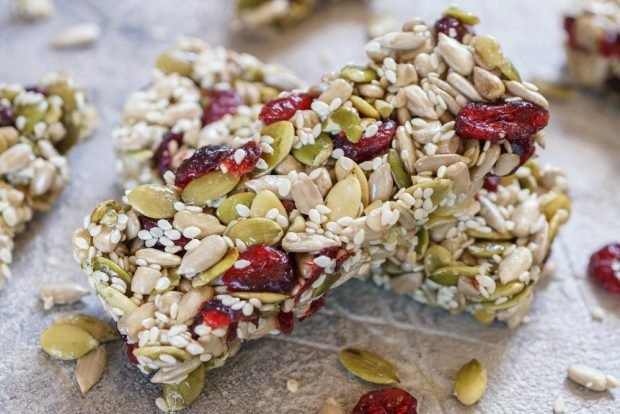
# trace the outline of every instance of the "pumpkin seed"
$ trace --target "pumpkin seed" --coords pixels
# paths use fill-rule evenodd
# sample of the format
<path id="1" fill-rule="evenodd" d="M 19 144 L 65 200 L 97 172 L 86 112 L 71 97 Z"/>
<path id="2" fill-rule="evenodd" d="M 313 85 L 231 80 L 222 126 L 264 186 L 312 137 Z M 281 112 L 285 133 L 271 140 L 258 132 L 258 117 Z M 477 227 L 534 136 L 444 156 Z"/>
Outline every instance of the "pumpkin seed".
<path id="1" fill-rule="evenodd" d="M 494 241 L 479 241 L 468 247 L 468 251 L 476 258 L 491 258 L 495 255 L 502 255 L 505 250 L 511 245 L 511 243 Z"/>
<path id="2" fill-rule="evenodd" d="M 485 66 L 492 69 L 498 67 L 504 63 L 505 58 L 498 41 L 490 35 L 479 35 L 474 38 L 473 43 L 474 50 L 477 52 Z"/>
<path id="3" fill-rule="evenodd" d="M 123 157 L 129 158 L 130 159 L 134 161 L 143 162 L 152 159 L 154 155 L 154 152 L 150 150 L 134 150 L 130 151 L 127 151 L 123 153 Z"/>
<path id="4" fill-rule="evenodd" d="M 448 16 L 456 18 L 462 22 L 467 25 L 476 25 L 481 21 L 478 17 L 471 13 L 454 6 L 452 6 L 443 13 L 443 16 Z"/>
<path id="5" fill-rule="evenodd" d="M 95 208 L 91 214 L 91 222 L 95 223 L 99 223 L 103 218 L 111 210 L 117 212 L 121 211 L 121 207 L 119 203 L 115 200 L 107 200 L 102 202 Z"/>
<path id="6" fill-rule="evenodd" d="M 429 219 L 425 226 L 427 229 L 431 230 L 436 227 L 447 224 L 452 223 L 457 221 L 457 219 L 453 217 L 449 217 L 437 215 L 433 214 Z"/>
<path id="7" fill-rule="evenodd" d="M 251 217 L 266 217 L 268 212 L 274 208 L 278 210 L 279 214 L 288 217 L 287 212 L 282 203 L 276 195 L 272 192 L 268 190 L 263 190 L 256 194 L 256 196 L 252 202 L 250 210 Z"/>
<path id="8" fill-rule="evenodd" d="M 459 276 L 474 277 L 480 273 L 480 268 L 476 266 L 475 267 L 465 266 L 450 266 L 446 267 L 440 268 L 431 273 L 429 277 L 430 279 L 439 284 L 446 286 L 457 286 Z"/>
<path id="9" fill-rule="evenodd" d="M 350 348 L 342 350 L 339 354 L 339 360 L 346 369 L 354 375 L 366 381 L 377 384 L 389 384 L 401 381 L 395 366 L 383 358 L 371 352 Z"/>
<path id="10" fill-rule="evenodd" d="M 97 347 L 99 343 L 92 335 L 82 328 L 73 325 L 61 324 L 54 324 L 40 334 L 40 343 L 43 350 L 51 356 L 57 359 L 64 360 L 73 360 L 81 357 Z"/>
<path id="11" fill-rule="evenodd" d="M 485 309 L 477 309 L 473 315 L 476 320 L 485 325 L 490 324 L 494 321 L 495 317 L 495 313 L 494 312 L 490 312 Z"/>
<path id="12" fill-rule="evenodd" d="M 330 115 L 323 125 L 323 131 L 330 133 L 343 131 L 350 142 L 357 143 L 359 142 L 364 131 L 361 125 L 361 119 L 358 114 L 354 109 L 346 107 L 340 107 Z"/>
<path id="13" fill-rule="evenodd" d="M 312 167 L 317 167 L 323 165 L 329 158 L 333 150 L 333 143 L 330 137 L 326 133 L 321 133 L 315 140 L 314 144 L 309 144 L 292 150 L 293 156 L 300 162 L 305 165 Z"/>
<path id="14" fill-rule="evenodd" d="M 152 346 L 137 347 L 133 349 L 133 353 L 135 357 L 143 356 L 148 358 L 154 361 L 158 359 L 163 354 L 170 355 L 178 360 L 183 362 L 187 361 L 191 359 L 191 354 L 184 350 L 173 346 L 163 346 L 158 345 Z"/>
<path id="15" fill-rule="evenodd" d="M 359 66 L 353 65 L 346 65 L 341 71 L 341 77 L 345 79 L 349 80 L 355 83 L 368 83 L 376 79 L 377 79 L 377 73 L 372 69 L 368 67 Z"/>
<path id="16" fill-rule="evenodd" d="M 350 100 L 356 110 L 365 117 L 369 117 L 377 120 L 381 118 L 381 114 L 372 105 L 362 98 L 354 95 L 350 97 Z"/>
<path id="17" fill-rule="evenodd" d="M 206 285 L 210 283 L 222 274 L 232 267 L 237 260 L 239 256 L 239 251 L 235 248 L 229 248 L 225 256 L 217 263 L 210 268 L 200 273 L 192 279 L 192 287 L 198 287 Z"/>
<path id="18" fill-rule="evenodd" d="M 426 252 L 424 259 L 424 266 L 426 274 L 430 274 L 437 269 L 448 266 L 452 264 L 453 260 L 452 254 L 444 247 L 440 245 L 432 245 Z"/>
<path id="19" fill-rule="evenodd" d="M 404 273 L 403 272 L 399 264 L 396 263 L 389 259 L 388 259 L 383 263 L 382 268 L 384 272 L 390 275 L 398 275 L 402 273 Z"/>
<path id="20" fill-rule="evenodd" d="M 289 232 L 298 233 L 303 233 L 305 230 L 305 221 L 303 217 L 301 216 L 296 216 L 289 228 Z"/>
<path id="21" fill-rule="evenodd" d="M 187 378 L 176 384 L 163 384 L 163 396 L 170 411 L 178 411 L 186 408 L 196 401 L 203 389 L 206 373 L 206 368 L 204 364 L 202 364 L 189 374 Z"/>
<path id="22" fill-rule="evenodd" d="M 31 104 L 20 104 L 16 105 L 16 115 L 19 116 L 24 117 L 26 121 L 24 125 L 21 130 L 24 135 L 31 133 L 35 125 L 43 120 L 45 113 L 41 108 L 41 106 L 39 102 Z"/>
<path id="23" fill-rule="evenodd" d="M 548 245 L 550 245 L 557 235 L 559 231 L 560 226 L 566 222 L 569 218 L 569 214 L 566 210 L 560 209 L 556 213 L 549 222 L 549 240 Z"/>
<path id="24" fill-rule="evenodd" d="M 78 313 L 72 315 L 62 316 L 56 319 L 53 323 L 55 324 L 70 325 L 78 327 L 86 331 L 95 338 L 98 342 L 102 343 L 118 339 L 120 338 L 118 332 L 112 328 L 109 324 L 95 317 L 88 315 Z"/>
<path id="25" fill-rule="evenodd" d="M 343 217 L 348 217 L 357 218 L 362 199 L 362 189 L 359 181 L 354 174 L 351 174 L 344 179 L 336 183 L 329 193 L 326 198 L 325 204 L 331 211 L 328 216 L 330 221 L 336 221 Z"/>
<path id="26" fill-rule="evenodd" d="M 176 192 L 166 186 L 155 184 L 144 184 L 132 189 L 127 196 L 129 204 L 137 211 L 145 216 L 156 219 L 163 219 L 173 217 L 176 212 L 174 205 L 179 200 Z"/>
<path id="27" fill-rule="evenodd" d="M 454 392 L 457 399 L 464 405 L 470 405 L 474 404 L 480 400 L 486 390 L 487 384 L 487 370 L 475 359 L 472 360 L 459 369 L 455 377 Z"/>
<path id="28" fill-rule="evenodd" d="M 399 189 L 403 188 L 407 188 L 412 185 L 412 181 L 410 176 L 405 170 L 402 161 L 398 152 L 394 149 L 390 149 L 388 152 L 388 162 L 390 166 L 391 170 L 392 176 Z"/>
<path id="29" fill-rule="evenodd" d="M 415 248 L 416 253 L 419 258 L 425 255 L 430 242 L 430 237 L 428 229 L 422 228 L 417 232 L 416 237 L 418 238 L 418 242 Z"/>
<path id="30" fill-rule="evenodd" d="M 433 194 L 429 197 L 434 205 L 438 205 L 449 195 L 451 191 L 453 186 L 453 182 L 448 179 L 435 178 L 437 179 L 423 181 L 413 186 L 409 187 L 406 191 L 413 195 L 415 191 L 419 188 L 423 190 L 428 189 L 428 188 L 433 189 Z"/>
<path id="31" fill-rule="evenodd" d="M 132 312 L 139 307 L 135 303 L 122 293 L 115 289 L 111 287 L 107 287 L 99 283 L 94 286 L 97 292 L 101 298 L 107 305 L 111 307 L 115 307 L 121 309 L 126 315 Z"/>
<path id="32" fill-rule="evenodd" d="M 366 176 L 361 168 L 357 163 L 354 162 L 352 172 L 358 181 L 360 185 L 361 193 L 361 201 L 364 206 L 368 205 L 370 201 L 370 190 L 368 180 Z"/>
<path id="33" fill-rule="evenodd" d="M 271 246 L 277 244 L 283 236 L 283 230 L 277 223 L 272 220 L 264 218 L 251 218 L 249 219 L 239 221 L 230 227 L 225 234 L 234 241 L 240 240 L 248 246 L 251 246 L 261 244 L 266 244 Z"/>
<path id="34" fill-rule="evenodd" d="M 231 222 L 239 218 L 240 216 L 236 208 L 237 205 L 244 205 L 250 209 L 252 202 L 256 196 L 256 193 L 250 192 L 242 192 L 228 196 L 216 209 L 216 216 L 219 218 L 221 222 L 227 225 Z"/>
<path id="35" fill-rule="evenodd" d="M 483 232 L 471 229 L 467 230 L 468 237 L 469 236 L 473 238 L 485 240 L 502 241 L 508 241 L 514 239 L 513 235 L 509 233 L 499 233 L 494 231 L 488 232 Z"/>
<path id="36" fill-rule="evenodd" d="M 258 177 L 269 173 L 289 154 L 293 145 L 295 134 L 295 130 L 293 124 L 288 121 L 280 121 L 269 125 L 262 130 L 261 134 L 264 135 L 270 136 L 274 139 L 274 143 L 272 145 L 273 151 L 271 154 L 263 153 L 262 158 L 267 164 L 268 168 L 264 170 L 259 170 L 255 176 Z"/>
<path id="37" fill-rule="evenodd" d="M 522 291 L 526 287 L 525 283 L 518 281 L 514 281 L 504 284 L 498 284 L 494 292 L 488 296 L 488 301 L 494 301 L 501 297 L 511 297 L 516 294 Z"/>
<path id="38" fill-rule="evenodd" d="M 181 196 L 184 202 L 188 204 L 202 207 L 206 206 L 207 202 L 216 200 L 226 195 L 236 187 L 241 178 L 228 174 L 224 173 L 220 170 L 216 170 L 208 173 L 190 182 L 183 190 Z"/>
<path id="39" fill-rule="evenodd" d="M 484 302 L 482 305 L 485 310 L 490 311 L 496 311 L 508 309 L 518 305 L 526 300 L 529 296 L 533 289 L 533 284 L 531 284 L 526 287 L 520 292 L 507 301 L 500 304 L 496 304 L 495 302 Z"/>
<path id="40" fill-rule="evenodd" d="M 568 196 L 564 194 L 553 191 L 541 198 L 541 209 L 544 214 L 549 221 L 554 217 L 558 210 L 563 209 L 570 213 L 571 209 L 571 202 Z"/>
<path id="41" fill-rule="evenodd" d="M 127 285 L 131 284 L 131 275 L 111 260 L 100 256 L 95 256 L 92 260 L 92 267 L 94 271 L 100 271 L 106 274 L 110 278 L 117 277 L 123 280 Z"/>
<path id="42" fill-rule="evenodd" d="M 336 272 L 330 274 L 326 276 L 325 281 L 318 287 L 313 290 L 312 296 L 313 298 L 321 296 L 325 293 L 339 280 L 341 276 L 341 272 Z"/>
<path id="43" fill-rule="evenodd" d="M 178 50 L 167 50 L 160 54 L 157 58 L 155 65 L 155 67 L 165 74 L 177 73 L 186 77 L 190 77 L 193 71 L 194 55 L 184 51 Z"/>
<path id="44" fill-rule="evenodd" d="M 517 81 L 521 82 L 521 78 L 520 74 L 517 69 L 512 62 L 512 61 L 506 58 L 499 67 L 501 72 L 507 78 L 511 80 Z"/>
<path id="45" fill-rule="evenodd" d="M 248 300 L 252 298 L 259 299 L 262 303 L 267 304 L 274 304 L 282 302 L 290 297 L 284 294 L 271 292 L 231 292 L 230 295 L 239 298 Z"/>
<path id="46" fill-rule="evenodd" d="M 385 101 L 378 99 L 377 99 L 374 104 L 377 110 L 381 117 L 381 118 L 386 119 L 390 117 L 394 109 L 393 105 Z"/>

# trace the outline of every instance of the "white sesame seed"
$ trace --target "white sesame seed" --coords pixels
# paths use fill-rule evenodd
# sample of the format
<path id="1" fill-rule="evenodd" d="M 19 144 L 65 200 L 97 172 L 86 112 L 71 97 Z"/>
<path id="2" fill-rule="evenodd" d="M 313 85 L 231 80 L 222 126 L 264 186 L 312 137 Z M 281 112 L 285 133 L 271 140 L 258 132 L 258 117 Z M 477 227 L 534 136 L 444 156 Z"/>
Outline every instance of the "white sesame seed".
<path id="1" fill-rule="evenodd" d="M 251 213 L 250 210 L 250 208 L 244 204 L 237 204 L 235 207 L 236 212 L 242 217 L 249 217 Z"/>
<path id="2" fill-rule="evenodd" d="M 251 265 L 251 262 L 247 260 L 243 259 L 242 259 L 235 261 L 234 267 L 237 269 L 242 269 L 247 267 Z"/>
<path id="3" fill-rule="evenodd" d="M 159 291 L 162 291 L 166 289 L 170 286 L 170 279 L 169 279 L 166 277 L 162 277 L 160 278 L 159 278 L 155 286 L 155 289 Z"/>
<path id="4" fill-rule="evenodd" d="M 242 311 L 243 315 L 248 316 L 252 315 L 253 311 L 254 313 L 254 308 L 252 304 L 251 303 L 247 303 L 243 306 Z"/>

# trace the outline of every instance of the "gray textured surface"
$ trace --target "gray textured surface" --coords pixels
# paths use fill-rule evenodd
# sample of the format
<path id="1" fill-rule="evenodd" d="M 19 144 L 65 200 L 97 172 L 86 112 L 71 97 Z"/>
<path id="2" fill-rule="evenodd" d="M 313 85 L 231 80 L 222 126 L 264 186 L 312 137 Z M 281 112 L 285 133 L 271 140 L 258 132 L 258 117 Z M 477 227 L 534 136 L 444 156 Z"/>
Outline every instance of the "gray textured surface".
<path id="1" fill-rule="evenodd" d="M 483 328 L 467 316 L 453 317 L 361 282 L 351 282 L 330 296 L 326 308 L 287 337 L 266 339 L 248 345 L 225 367 L 209 374 L 204 393 L 190 412 L 213 413 L 314 413 L 326 397 L 333 395 L 350 409 L 360 394 L 374 387 L 351 378 L 338 364 L 337 349 L 349 344 L 373 350 L 399 364 L 403 387 L 418 398 L 421 413 L 550 413 L 557 396 L 563 396 L 570 413 L 620 413 L 619 393 L 591 393 L 565 380 L 565 367 L 572 362 L 584 362 L 620 377 L 620 298 L 606 294 L 584 279 L 588 253 L 603 243 L 620 238 L 618 207 L 620 203 L 620 109 L 615 103 L 584 97 L 570 103 L 554 104 L 548 135 L 549 149 L 542 158 L 568 170 L 573 189 L 574 215 L 553 250 L 559 269 L 551 280 L 542 284 L 534 303 L 530 323 L 513 332 L 499 324 Z M 153 402 L 159 391 L 126 361 L 119 343 L 108 344 L 109 363 L 101 382 L 85 397 L 81 396 L 73 376 L 74 364 L 54 361 L 38 349 L 38 333 L 59 315 L 77 310 L 100 315 L 102 310 L 92 295 L 81 306 L 57 308 L 46 314 L 37 299 L 37 283 L 46 280 L 84 279 L 78 265 L 73 262 L 69 245 L 70 233 L 97 201 L 120 195 L 114 184 L 110 132 L 117 121 L 125 97 L 144 83 L 156 54 L 181 34 L 190 34 L 256 54 L 262 59 L 287 64 L 308 81 L 350 60 L 362 60 L 364 10 L 350 5 L 334 6 L 269 43 L 227 35 L 228 0 L 139 1 L 56 1 L 57 13 L 49 20 L 32 26 L 11 22 L 6 6 L 9 0 L 0 0 L 0 80 L 30 82 L 51 69 L 68 69 L 90 87 L 91 95 L 101 114 L 101 125 L 93 139 L 71 152 L 73 180 L 55 210 L 37 218 L 17 244 L 14 276 L 0 293 L 0 413 L 156 413 Z M 504 1 L 467 1 L 467 7 L 482 16 L 481 32 L 495 33 L 524 75 L 556 76 L 562 63 L 560 13 L 569 1 Z M 485 363 L 489 372 L 489 388 L 483 400 L 475 408 L 465 409 L 450 396 L 453 376 L 459 366 L 474 356 Z M 48 48 L 50 38 L 67 24 L 94 21 L 103 27 L 102 39 L 91 49 L 58 52 Z M 370 8 L 396 10 L 401 18 L 418 15 L 431 19 L 450 2 L 375 0 Z M 591 321 L 589 310 L 594 304 L 602 307 L 608 315 L 602 323 Z M 295 378 L 302 384 L 298 395 L 285 390 L 288 378 Z"/>

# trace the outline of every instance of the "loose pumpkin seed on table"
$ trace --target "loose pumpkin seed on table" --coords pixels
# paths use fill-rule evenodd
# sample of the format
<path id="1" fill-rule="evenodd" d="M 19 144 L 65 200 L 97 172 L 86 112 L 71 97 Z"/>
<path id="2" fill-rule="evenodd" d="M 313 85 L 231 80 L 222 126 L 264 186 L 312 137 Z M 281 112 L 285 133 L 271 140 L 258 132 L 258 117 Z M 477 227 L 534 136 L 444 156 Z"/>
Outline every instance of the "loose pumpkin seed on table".
<path id="1" fill-rule="evenodd" d="M 286 71 L 187 37 L 159 59 L 154 81 L 145 90 L 133 94 L 125 107 L 123 124 L 115 133 L 115 149 L 121 161 L 121 180 L 128 191 L 122 203 L 101 202 L 74 235 L 74 253 L 127 343 L 131 359 L 158 384 L 180 384 L 201 366 L 207 371 L 223 365 L 244 342 L 271 333 L 289 334 L 295 325 L 320 310 L 332 290 L 354 277 L 371 279 L 423 303 L 455 313 L 468 312 L 485 325 L 499 319 L 516 328 L 527 314 L 550 245 L 571 211 L 566 178 L 557 168 L 539 166 L 532 157 L 549 118 L 544 97 L 520 80 L 495 39 L 474 33 L 475 16 L 452 8 L 432 26 L 413 18 L 400 31 L 374 38 L 366 45 L 367 64 L 348 66 L 313 87 L 301 90 Z M 197 397 L 191 385 L 185 398 L 169 397 L 180 393 L 172 388 L 157 403 L 161 409 L 181 409 Z M 397 373 L 389 370 L 384 381 L 398 381 Z M 136 151 L 150 151 L 151 156 L 135 157 Z M 115 235 L 102 243 L 98 234 Z"/>
<path id="2" fill-rule="evenodd" d="M 26 226 L 36 212 L 50 210 L 69 181 L 69 169 L 65 153 L 74 145 L 88 136 L 96 123 L 96 114 L 93 107 L 88 103 L 85 92 L 72 77 L 65 73 L 48 73 L 40 82 L 27 88 L 16 84 L 0 84 L 0 206 L 0 288 L 6 277 L 11 275 L 9 266 L 13 260 L 14 239 Z M 80 293 L 66 285 L 64 291 L 49 287 L 48 291 L 40 293 L 42 300 L 47 299 L 44 307 L 49 308 L 55 303 L 65 303 L 79 299 Z"/>

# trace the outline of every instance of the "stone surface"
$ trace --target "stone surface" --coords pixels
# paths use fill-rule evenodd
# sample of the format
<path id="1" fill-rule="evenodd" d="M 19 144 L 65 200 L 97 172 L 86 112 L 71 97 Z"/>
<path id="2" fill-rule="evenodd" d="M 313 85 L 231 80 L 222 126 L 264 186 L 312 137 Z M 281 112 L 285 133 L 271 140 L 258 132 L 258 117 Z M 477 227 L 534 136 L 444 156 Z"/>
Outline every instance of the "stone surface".
<path id="1" fill-rule="evenodd" d="M 582 362 L 620 377 L 620 298 L 606 294 L 586 280 L 584 271 L 590 251 L 620 237 L 618 210 L 620 203 L 620 109 L 616 102 L 585 95 L 570 103 L 553 103 L 552 118 L 548 133 L 548 150 L 542 158 L 567 170 L 572 184 L 574 215 L 555 245 L 553 259 L 559 263 L 558 272 L 538 289 L 529 324 L 511 332 L 501 324 L 483 327 L 467 316 L 457 317 L 416 304 L 411 300 L 379 289 L 367 283 L 351 282 L 330 295 L 327 307 L 286 337 L 272 337 L 248 345 L 223 368 L 209 373 L 204 393 L 189 413 L 313 413 L 330 394 L 351 410 L 361 393 L 376 387 L 351 378 L 339 364 L 336 351 L 345 346 L 357 346 L 377 352 L 399 365 L 403 387 L 418 398 L 421 413 L 551 413 L 556 397 L 563 396 L 569 413 L 605 413 L 620 412 L 619 392 L 593 393 L 564 379 L 567 365 Z M 17 244 L 12 278 L 0 293 L 0 405 L 2 413 L 154 413 L 159 389 L 129 364 L 119 343 L 107 344 L 109 362 L 101 381 L 83 398 L 74 377 L 74 363 L 53 361 L 39 349 L 38 335 L 55 317 L 77 311 L 101 316 L 102 310 L 93 294 L 77 306 L 56 308 L 45 313 L 37 297 L 37 282 L 73 280 L 86 282 L 70 251 L 70 235 L 98 200 L 121 196 L 114 182 L 110 132 L 117 123 L 126 96 L 143 85 L 156 56 L 180 34 L 190 34 L 255 54 L 264 60 L 284 63 L 308 81 L 349 61 L 361 61 L 367 8 L 350 3 L 326 7 L 323 14 L 299 25 L 280 37 L 265 39 L 231 36 L 226 29 L 229 0 L 137 1 L 56 0 L 57 11 L 50 20 L 34 24 L 13 22 L 6 7 L 0 8 L 0 80 L 29 83 L 51 69 L 67 69 L 90 87 L 91 97 L 101 113 L 101 124 L 94 138 L 75 149 L 69 157 L 74 179 L 54 211 L 38 216 Z M 525 76 L 558 77 L 563 59 L 560 12 L 571 2 L 530 0 L 499 2 L 467 1 L 467 7 L 481 16 L 480 31 L 495 34 Z M 472 358 L 480 359 L 488 369 L 490 387 L 479 405 L 464 409 L 451 395 L 452 377 L 461 365 Z M 79 22 L 95 22 L 102 26 L 102 38 L 90 49 L 58 51 L 49 47 L 50 38 L 64 27 Z M 432 19 L 451 2 L 375 0 L 368 9 L 394 9 L 400 18 L 417 15 Z M 596 304 L 607 312 L 604 322 L 592 322 L 589 309 Z M 286 391 L 286 381 L 295 378 L 301 386 L 297 395 Z"/>

